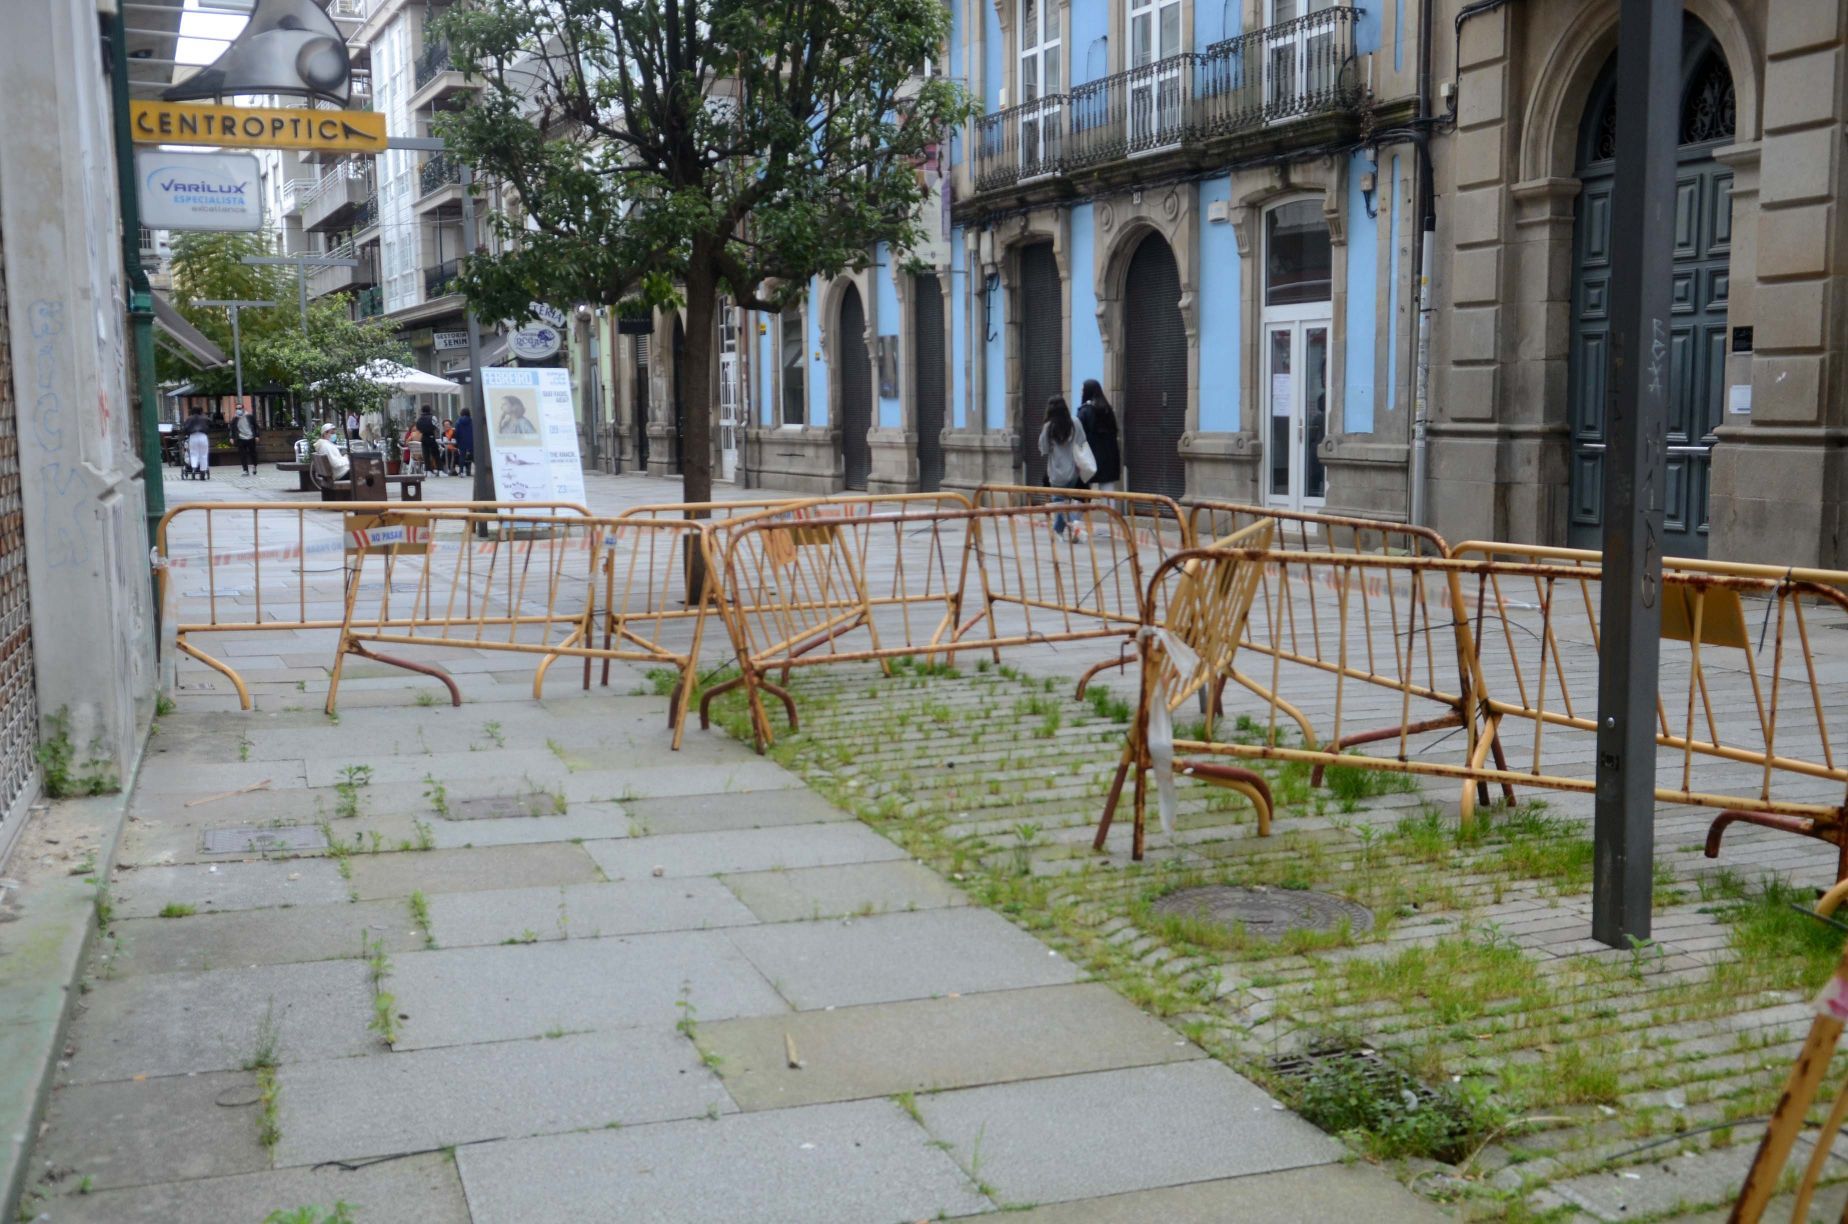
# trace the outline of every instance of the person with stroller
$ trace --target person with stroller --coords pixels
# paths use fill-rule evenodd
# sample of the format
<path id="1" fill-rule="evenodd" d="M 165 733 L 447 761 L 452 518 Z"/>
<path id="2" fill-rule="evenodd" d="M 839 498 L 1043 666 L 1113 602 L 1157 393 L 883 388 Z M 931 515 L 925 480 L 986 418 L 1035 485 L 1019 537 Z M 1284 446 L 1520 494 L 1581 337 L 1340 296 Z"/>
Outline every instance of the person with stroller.
<path id="1" fill-rule="evenodd" d="M 182 478 L 210 479 L 210 421 L 201 407 L 195 404 L 191 413 L 181 427 L 185 448 L 185 464 Z"/>

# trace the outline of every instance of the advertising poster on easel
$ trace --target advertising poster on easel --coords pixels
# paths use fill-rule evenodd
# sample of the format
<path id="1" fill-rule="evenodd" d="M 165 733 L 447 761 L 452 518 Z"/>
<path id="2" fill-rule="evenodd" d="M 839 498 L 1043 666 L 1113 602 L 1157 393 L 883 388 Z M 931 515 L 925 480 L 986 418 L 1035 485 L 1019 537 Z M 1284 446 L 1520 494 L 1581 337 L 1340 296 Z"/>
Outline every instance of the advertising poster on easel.
<path id="1" fill-rule="evenodd" d="M 482 371 L 482 388 L 496 499 L 510 502 L 583 501 L 585 493 L 569 370 L 557 368 L 492 368 Z"/>

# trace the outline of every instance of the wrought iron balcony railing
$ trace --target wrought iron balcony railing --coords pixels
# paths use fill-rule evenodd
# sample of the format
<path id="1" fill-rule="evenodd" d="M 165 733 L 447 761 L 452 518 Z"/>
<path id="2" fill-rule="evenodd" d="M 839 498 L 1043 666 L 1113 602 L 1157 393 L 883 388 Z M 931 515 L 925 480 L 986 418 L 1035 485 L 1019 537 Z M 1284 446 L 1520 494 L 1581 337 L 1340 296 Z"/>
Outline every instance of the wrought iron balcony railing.
<path id="1" fill-rule="evenodd" d="M 420 196 L 427 196 L 447 185 L 460 182 L 460 163 L 446 152 L 436 154 L 423 164 L 420 174 Z"/>
<path id="2" fill-rule="evenodd" d="M 356 209 L 352 222 L 352 230 L 357 231 L 369 228 L 377 224 L 379 219 L 377 195 L 375 191 Z"/>
<path id="3" fill-rule="evenodd" d="M 439 74 L 455 67 L 447 42 L 434 42 L 427 46 L 415 63 L 414 90 L 421 89 Z"/>
<path id="4" fill-rule="evenodd" d="M 451 259 L 427 269 L 425 273 L 425 300 L 434 300 L 456 291 L 455 284 L 460 268 L 460 259 Z"/>
<path id="5" fill-rule="evenodd" d="M 1280 125 L 1297 119 L 1351 108 L 1358 96 L 1353 35 L 1360 9 L 1339 6 L 1223 41 L 1203 52 L 1179 54 L 984 116 L 978 120 L 972 170 L 978 192 L 1104 164 L 1173 146 Z"/>

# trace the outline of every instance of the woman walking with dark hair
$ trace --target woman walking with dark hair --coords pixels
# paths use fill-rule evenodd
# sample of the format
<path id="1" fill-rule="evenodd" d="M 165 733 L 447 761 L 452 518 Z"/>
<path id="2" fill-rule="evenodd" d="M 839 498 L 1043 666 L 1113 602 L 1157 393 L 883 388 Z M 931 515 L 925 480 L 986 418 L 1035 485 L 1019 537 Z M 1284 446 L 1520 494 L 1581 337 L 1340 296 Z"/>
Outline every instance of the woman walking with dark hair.
<path id="1" fill-rule="evenodd" d="M 1074 418 L 1065 399 L 1055 394 L 1048 400 L 1044 423 L 1038 439 L 1039 453 L 1046 458 L 1047 481 L 1049 486 L 1062 489 L 1081 489 L 1085 487 L 1086 476 L 1083 470 L 1083 459 L 1089 458 L 1083 426 Z M 1063 534 L 1067 518 L 1061 513 L 1054 517 L 1054 532 Z"/>
<path id="2" fill-rule="evenodd" d="M 1117 417 L 1097 380 L 1088 378 L 1082 385 L 1081 400 L 1077 415 L 1079 423 L 1095 457 L 1096 471 L 1088 487 L 1106 491 L 1118 491 L 1121 480 L 1121 452 Z"/>

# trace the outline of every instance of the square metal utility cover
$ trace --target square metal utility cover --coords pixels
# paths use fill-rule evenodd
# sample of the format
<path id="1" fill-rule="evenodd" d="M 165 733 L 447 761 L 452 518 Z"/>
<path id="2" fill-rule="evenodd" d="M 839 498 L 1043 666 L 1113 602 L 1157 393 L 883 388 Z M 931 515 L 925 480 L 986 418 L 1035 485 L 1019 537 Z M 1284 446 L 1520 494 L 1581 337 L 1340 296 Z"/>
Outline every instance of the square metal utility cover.
<path id="1" fill-rule="evenodd" d="M 244 854 L 265 852 L 322 850 L 327 848 L 326 838 L 318 827 L 305 825 L 285 826 L 236 826 L 208 829 L 202 834 L 203 852 L 209 854 Z"/>
<path id="2" fill-rule="evenodd" d="M 527 794 L 478 797 L 452 801 L 446 814 L 451 820 L 471 820 L 527 817 L 552 813 L 556 802 L 551 795 L 536 792 Z"/>

